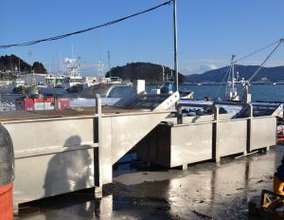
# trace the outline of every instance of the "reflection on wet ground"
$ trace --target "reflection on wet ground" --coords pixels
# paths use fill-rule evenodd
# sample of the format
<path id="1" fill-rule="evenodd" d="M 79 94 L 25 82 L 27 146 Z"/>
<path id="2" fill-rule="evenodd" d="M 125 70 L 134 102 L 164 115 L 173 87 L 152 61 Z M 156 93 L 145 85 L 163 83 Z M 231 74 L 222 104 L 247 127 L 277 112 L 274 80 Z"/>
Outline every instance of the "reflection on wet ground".
<path id="1" fill-rule="evenodd" d="M 117 166 L 115 172 L 114 183 L 106 188 L 107 194 L 101 199 L 93 199 L 93 192 L 81 192 L 56 198 L 33 203 L 20 214 L 16 219 L 23 220 L 49 220 L 66 219 L 71 220 L 76 219 L 80 220 L 91 219 L 203 219 L 247 219 L 248 214 L 247 203 L 249 199 L 259 195 L 262 189 L 272 190 L 272 177 L 276 168 L 281 161 L 284 151 L 284 146 L 278 146 L 269 152 L 264 154 L 256 154 L 249 157 L 237 160 L 227 159 L 223 160 L 222 164 L 218 166 L 213 163 L 209 162 L 192 166 L 186 171 L 176 170 L 158 170 L 129 172 L 129 169 L 125 169 L 125 165 Z"/>

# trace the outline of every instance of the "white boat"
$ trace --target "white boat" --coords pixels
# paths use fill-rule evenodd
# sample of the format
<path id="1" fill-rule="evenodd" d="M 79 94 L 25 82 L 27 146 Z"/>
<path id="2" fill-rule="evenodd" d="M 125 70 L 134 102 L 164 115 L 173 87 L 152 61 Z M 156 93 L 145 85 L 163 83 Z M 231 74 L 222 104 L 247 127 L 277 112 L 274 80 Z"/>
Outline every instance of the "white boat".
<path id="1" fill-rule="evenodd" d="M 62 75 L 50 74 L 47 75 L 45 79 L 47 84 L 49 88 L 49 90 L 54 88 L 55 89 L 64 89 L 69 92 L 80 92 L 84 87 L 88 87 L 94 84 L 94 79 L 91 79 L 91 80 L 87 77 L 85 77 L 81 76 L 80 71 L 79 72 L 80 66 L 79 59 L 73 58 L 66 58 L 64 59 L 64 63 L 66 66 L 66 73 Z"/>
<path id="2" fill-rule="evenodd" d="M 225 98 L 225 100 L 235 102 L 239 102 L 240 100 L 240 96 L 238 92 L 237 83 L 237 78 L 235 72 L 235 63 L 234 58 L 235 60 L 235 55 L 232 55 L 231 64 L 231 66 L 229 72 L 228 79 L 226 87 Z"/>
<path id="3" fill-rule="evenodd" d="M 25 80 L 20 79 L 16 79 L 13 83 L 13 86 L 16 87 L 25 86 Z"/>
<path id="4" fill-rule="evenodd" d="M 122 79 L 120 77 L 112 76 L 110 77 L 106 77 L 105 79 L 105 83 L 112 84 L 122 84 Z"/>
<path id="5" fill-rule="evenodd" d="M 56 87 L 63 84 L 65 76 L 63 75 L 48 74 L 47 76 L 46 74 L 45 81 L 46 85 L 49 87 Z"/>
<path id="6" fill-rule="evenodd" d="M 82 89 L 85 82 L 85 81 L 83 77 L 81 75 L 79 70 L 80 68 L 80 64 L 79 59 L 73 58 L 65 58 L 64 62 L 66 66 L 67 71 L 63 82 L 63 87 L 67 90 L 71 90 L 73 87 L 78 86 L 82 86 Z"/>

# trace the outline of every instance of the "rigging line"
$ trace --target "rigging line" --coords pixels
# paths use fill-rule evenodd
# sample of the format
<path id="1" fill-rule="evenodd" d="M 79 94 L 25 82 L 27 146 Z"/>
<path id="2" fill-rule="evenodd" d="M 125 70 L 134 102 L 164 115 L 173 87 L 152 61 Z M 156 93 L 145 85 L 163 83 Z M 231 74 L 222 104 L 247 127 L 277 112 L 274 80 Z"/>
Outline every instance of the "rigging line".
<path id="1" fill-rule="evenodd" d="M 280 39 L 278 42 L 278 43 L 268 55 L 260 65 L 253 75 L 249 78 L 248 82 L 250 82 L 259 72 L 262 68 L 263 66 L 270 58 L 279 47 L 284 41 L 283 39 Z"/>
<path id="2" fill-rule="evenodd" d="M 225 73 L 223 79 L 222 77 L 221 83 L 225 82 L 226 77 L 228 80 L 229 76 L 229 75 L 231 71 L 231 70 L 230 66 L 227 66 L 228 69 Z M 216 97 L 220 94 L 222 85 L 220 83 L 220 85 L 217 90 L 215 94 Z"/>
<path id="3" fill-rule="evenodd" d="M 28 41 L 19 43 L 8 44 L 0 45 L 0 49 L 5 49 L 13 47 L 20 47 L 29 46 L 37 44 L 44 42 L 53 41 L 59 40 L 70 36 L 76 35 L 87 32 L 104 27 L 109 26 L 140 15 L 153 11 L 167 5 L 171 4 L 173 0 L 170 0 L 165 2 L 145 10 L 140 11 L 129 15 L 124 17 L 119 18 L 115 20 L 114 20 L 98 25 L 88 28 L 79 30 L 74 32 L 64 34 L 50 37 L 37 40 Z"/>
<path id="4" fill-rule="evenodd" d="M 242 60 L 252 56 L 265 50 L 277 44 L 278 44 L 279 40 L 278 40 L 276 41 L 275 41 L 261 48 L 255 50 L 250 53 L 239 58 L 234 61 L 234 63 L 237 63 Z"/>

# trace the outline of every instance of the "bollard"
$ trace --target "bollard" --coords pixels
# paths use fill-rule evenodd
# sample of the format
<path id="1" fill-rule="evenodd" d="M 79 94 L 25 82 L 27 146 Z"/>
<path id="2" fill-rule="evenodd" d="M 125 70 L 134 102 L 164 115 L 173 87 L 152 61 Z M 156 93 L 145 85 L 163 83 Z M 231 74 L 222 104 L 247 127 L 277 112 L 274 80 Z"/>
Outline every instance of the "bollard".
<path id="1" fill-rule="evenodd" d="M 12 142 L 10 136 L 8 132 L 4 127 L 0 125 L 0 220 L 12 220 L 13 218 L 13 189 L 14 169 L 14 155 Z"/>

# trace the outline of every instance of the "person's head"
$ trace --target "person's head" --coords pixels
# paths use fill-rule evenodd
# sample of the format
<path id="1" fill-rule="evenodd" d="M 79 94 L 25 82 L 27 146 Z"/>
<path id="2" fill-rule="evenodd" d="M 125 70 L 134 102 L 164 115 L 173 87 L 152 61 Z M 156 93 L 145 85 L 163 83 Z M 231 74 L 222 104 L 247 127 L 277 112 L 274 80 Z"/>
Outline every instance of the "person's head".
<path id="1" fill-rule="evenodd" d="M 64 146 L 65 147 L 76 146 L 81 145 L 81 138 L 77 135 L 75 135 L 70 137 L 65 141 Z"/>

